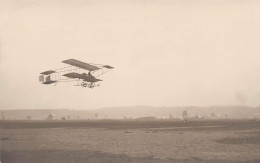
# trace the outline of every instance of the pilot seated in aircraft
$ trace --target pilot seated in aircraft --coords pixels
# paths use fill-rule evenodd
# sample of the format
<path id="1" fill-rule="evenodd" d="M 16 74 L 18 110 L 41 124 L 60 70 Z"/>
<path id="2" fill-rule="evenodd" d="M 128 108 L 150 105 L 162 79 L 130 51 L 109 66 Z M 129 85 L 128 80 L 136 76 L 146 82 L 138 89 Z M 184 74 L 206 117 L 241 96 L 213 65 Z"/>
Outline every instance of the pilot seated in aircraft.
<path id="1" fill-rule="evenodd" d="M 96 78 L 90 73 L 90 72 L 89 70 L 88 74 L 84 73 L 81 74 L 87 76 L 88 76 L 94 79 Z"/>
<path id="2" fill-rule="evenodd" d="M 89 77 L 94 78 L 95 78 L 91 73 L 89 70 L 88 75 Z"/>

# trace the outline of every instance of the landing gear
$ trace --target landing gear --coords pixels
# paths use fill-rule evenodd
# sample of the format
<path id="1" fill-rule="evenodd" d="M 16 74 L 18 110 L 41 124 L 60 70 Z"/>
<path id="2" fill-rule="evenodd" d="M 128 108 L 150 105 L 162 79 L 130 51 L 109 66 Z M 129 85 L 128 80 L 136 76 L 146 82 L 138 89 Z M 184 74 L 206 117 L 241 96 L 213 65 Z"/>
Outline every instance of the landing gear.
<path id="1" fill-rule="evenodd" d="M 91 83 L 87 86 L 90 88 L 94 88 L 95 87 L 95 83 Z"/>
<path id="2" fill-rule="evenodd" d="M 87 87 L 89 85 L 87 83 L 83 82 L 81 84 L 82 87 Z"/>
<path id="3" fill-rule="evenodd" d="M 81 85 L 82 87 L 86 87 L 93 88 L 97 86 L 98 86 L 100 85 L 95 85 L 95 83 L 90 83 L 82 82 Z"/>

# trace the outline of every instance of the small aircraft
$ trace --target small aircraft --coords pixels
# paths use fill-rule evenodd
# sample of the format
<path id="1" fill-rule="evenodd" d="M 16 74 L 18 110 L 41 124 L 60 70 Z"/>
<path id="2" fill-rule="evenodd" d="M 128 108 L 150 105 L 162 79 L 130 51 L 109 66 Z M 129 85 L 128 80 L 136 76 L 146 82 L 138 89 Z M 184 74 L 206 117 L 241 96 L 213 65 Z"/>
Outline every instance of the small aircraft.
<path id="1" fill-rule="evenodd" d="M 97 86 L 99 86 L 99 84 L 95 84 L 102 80 L 98 78 L 100 76 L 114 68 L 114 67 L 107 65 L 88 63 L 87 63 L 74 59 L 68 59 L 68 60 L 61 61 L 66 64 L 70 65 L 70 66 L 62 68 L 51 70 L 50 70 L 40 73 L 39 80 L 42 84 L 55 84 L 55 85 L 59 82 L 68 82 L 77 81 L 77 85 L 75 86 L 80 86 L 84 87 L 93 88 Z M 82 82 L 81 83 L 81 84 L 78 83 Z"/>

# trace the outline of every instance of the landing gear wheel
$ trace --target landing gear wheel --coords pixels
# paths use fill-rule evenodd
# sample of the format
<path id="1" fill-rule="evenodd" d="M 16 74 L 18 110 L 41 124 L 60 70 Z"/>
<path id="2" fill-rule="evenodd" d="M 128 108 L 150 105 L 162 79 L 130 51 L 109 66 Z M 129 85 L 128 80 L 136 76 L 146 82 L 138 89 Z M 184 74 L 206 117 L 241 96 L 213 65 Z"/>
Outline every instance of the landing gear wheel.
<path id="1" fill-rule="evenodd" d="M 91 88 L 95 87 L 95 83 L 90 83 L 89 86 L 89 88 Z"/>
<path id="2" fill-rule="evenodd" d="M 82 82 L 81 85 L 83 87 L 87 87 L 88 85 L 84 82 Z"/>

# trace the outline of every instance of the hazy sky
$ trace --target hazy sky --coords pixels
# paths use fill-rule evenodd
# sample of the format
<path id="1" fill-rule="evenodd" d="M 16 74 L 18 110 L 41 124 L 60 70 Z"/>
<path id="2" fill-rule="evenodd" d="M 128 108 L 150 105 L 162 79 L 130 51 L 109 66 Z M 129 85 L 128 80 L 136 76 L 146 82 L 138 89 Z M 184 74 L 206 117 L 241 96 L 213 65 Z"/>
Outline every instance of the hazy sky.
<path id="1" fill-rule="evenodd" d="M 189 0 L 185 1 L 161 0 L 71 0 L 62 1 L 58 0 L 0 0 L 0 109 L 32 109 L 57 108 L 88 109 L 111 106 L 147 105 L 156 106 L 213 105 L 260 105 L 260 0 Z M 73 83 L 61 83 L 56 86 L 40 84 L 38 80 L 39 73 L 46 70 L 63 67 L 62 60 L 73 58 L 87 62 L 108 64 L 116 68 L 104 76 L 100 86 L 94 89 L 75 87 Z"/>

